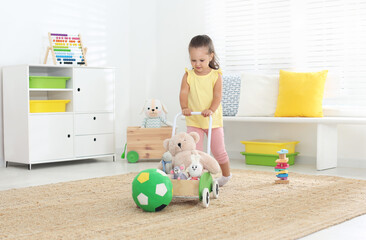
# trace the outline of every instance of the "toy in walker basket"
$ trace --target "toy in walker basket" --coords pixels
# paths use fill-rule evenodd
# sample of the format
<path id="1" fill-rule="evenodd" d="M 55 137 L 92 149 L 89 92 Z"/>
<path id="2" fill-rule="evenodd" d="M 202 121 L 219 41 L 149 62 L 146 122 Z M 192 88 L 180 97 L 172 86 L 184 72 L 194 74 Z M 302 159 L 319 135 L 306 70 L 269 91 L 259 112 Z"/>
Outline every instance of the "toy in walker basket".
<path id="1" fill-rule="evenodd" d="M 182 115 L 182 113 L 178 113 L 175 118 L 174 121 L 172 133 L 172 138 L 164 141 L 164 144 L 167 150 L 171 152 L 173 156 L 174 167 L 172 171 L 172 177 L 171 181 L 173 186 L 173 198 L 198 198 L 202 203 L 203 207 L 208 207 L 209 205 L 211 191 L 214 199 L 218 198 L 219 194 L 219 186 L 217 180 L 213 180 L 211 173 L 217 173 L 221 170 L 218 164 L 210 155 L 210 151 L 212 126 L 212 118 L 210 115 L 207 146 L 207 154 L 203 152 L 195 150 L 188 151 L 190 156 L 188 160 L 189 164 L 185 161 L 180 161 L 179 155 L 184 154 L 183 152 L 176 153 L 172 148 L 174 143 L 178 145 L 180 151 L 181 146 L 179 141 L 174 141 L 178 135 L 190 135 L 186 133 L 180 133 L 175 136 L 176 122 L 178 117 Z M 192 112 L 192 115 L 200 115 L 200 112 Z M 187 173 L 184 172 L 184 164 L 188 165 L 186 170 Z M 198 142 L 199 138 L 198 133 L 194 145 Z M 203 169 L 209 170 L 204 172 Z M 186 142 L 186 139 L 182 140 Z"/>

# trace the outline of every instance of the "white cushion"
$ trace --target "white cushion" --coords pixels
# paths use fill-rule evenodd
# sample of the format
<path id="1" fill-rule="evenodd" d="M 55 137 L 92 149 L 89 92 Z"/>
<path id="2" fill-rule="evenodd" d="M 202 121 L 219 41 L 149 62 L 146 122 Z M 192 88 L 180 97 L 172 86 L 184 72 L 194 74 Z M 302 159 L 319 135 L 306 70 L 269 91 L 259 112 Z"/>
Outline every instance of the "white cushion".
<path id="1" fill-rule="evenodd" d="M 241 77 L 241 87 L 239 105 L 238 111 L 236 116 L 258 116 L 256 117 L 265 116 L 274 116 L 276 109 L 278 95 L 279 81 L 279 75 L 258 74 L 254 73 L 243 73 Z"/>

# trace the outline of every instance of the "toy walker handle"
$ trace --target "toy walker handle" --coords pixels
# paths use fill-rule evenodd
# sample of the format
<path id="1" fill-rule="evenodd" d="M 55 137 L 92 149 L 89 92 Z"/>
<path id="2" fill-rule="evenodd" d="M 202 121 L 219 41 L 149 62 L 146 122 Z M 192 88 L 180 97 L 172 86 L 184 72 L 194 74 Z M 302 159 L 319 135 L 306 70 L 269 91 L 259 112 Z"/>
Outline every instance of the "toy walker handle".
<path id="1" fill-rule="evenodd" d="M 210 154 L 211 139 L 212 125 L 212 117 L 210 114 L 209 119 L 209 125 L 207 141 L 207 153 Z M 175 116 L 173 125 L 172 134 L 172 138 L 175 134 L 176 124 L 178 117 L 182 116 L 182 113 L 180 112 Z M 201 112 L 191 112 L 192 115 L 201 115 Z"/>

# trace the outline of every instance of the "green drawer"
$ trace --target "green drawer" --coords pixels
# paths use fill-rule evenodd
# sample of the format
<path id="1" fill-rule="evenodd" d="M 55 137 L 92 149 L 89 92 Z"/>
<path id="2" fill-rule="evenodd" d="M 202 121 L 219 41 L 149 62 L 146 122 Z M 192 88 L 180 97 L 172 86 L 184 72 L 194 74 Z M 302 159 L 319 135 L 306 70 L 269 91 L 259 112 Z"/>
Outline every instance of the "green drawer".
<path id="1" fill-rule="evenodd" d="M 70 79 L 70 77 L 56 76 L 29 76 L 29 88 L 66 88 L 66 81 Z"/>
<path id="2" fill-rule="evenodd" d="M 276 160 L 279 159 L 279 155 L 277 154 L 267 154 L 255 153 L 251 153 L 241 152 L 241 154 L 245 156 L 245 158 L 246 164 L 251 165 L 274 166 L 273 167 L 277 165 Z M 294 152 L 296 153 L 290 153 L 286 154 L 286 156 L 289 160 L 288 163 L 289 165 L 293 165 L 295 161 L 295 156 L 299 154 L 299 152 Z"/>

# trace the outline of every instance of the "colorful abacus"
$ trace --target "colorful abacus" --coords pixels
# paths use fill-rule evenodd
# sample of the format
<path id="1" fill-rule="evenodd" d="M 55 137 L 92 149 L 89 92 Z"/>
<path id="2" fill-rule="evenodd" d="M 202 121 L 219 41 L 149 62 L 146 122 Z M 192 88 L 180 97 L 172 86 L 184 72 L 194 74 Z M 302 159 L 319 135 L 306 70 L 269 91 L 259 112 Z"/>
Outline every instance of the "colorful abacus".
<path id="1" fill-rule="evenodd" d="M 49 37 L 50 47 L 48 48 L 44 62 L 46 64 L 49 51 L 51 51 L 53 59 L 54 64 L 77 65 L 87 65 L 85 56 L 86 52 L 86 48 L 83 47 L 80 34 L 76 35 L 65 34 L 53 33 L 48 33 Z"/>
<path id="2" fill-rule="evenodd" d="M 278 184 L 287 184 L 289 183 L 288 176 L 288 172 L 287 168 L 289 167 L 288 160 L 287 156 L 286 158 L 286 153 L 288 153 L 288 151 L 287 149 L 283 149 L 277 152 L 278 154 L 279 152 L 279 159 L 276 160 L 277 165 L 275 167 L 276 177 L 280 179 L 275 180 L 275 183 Z"/>

